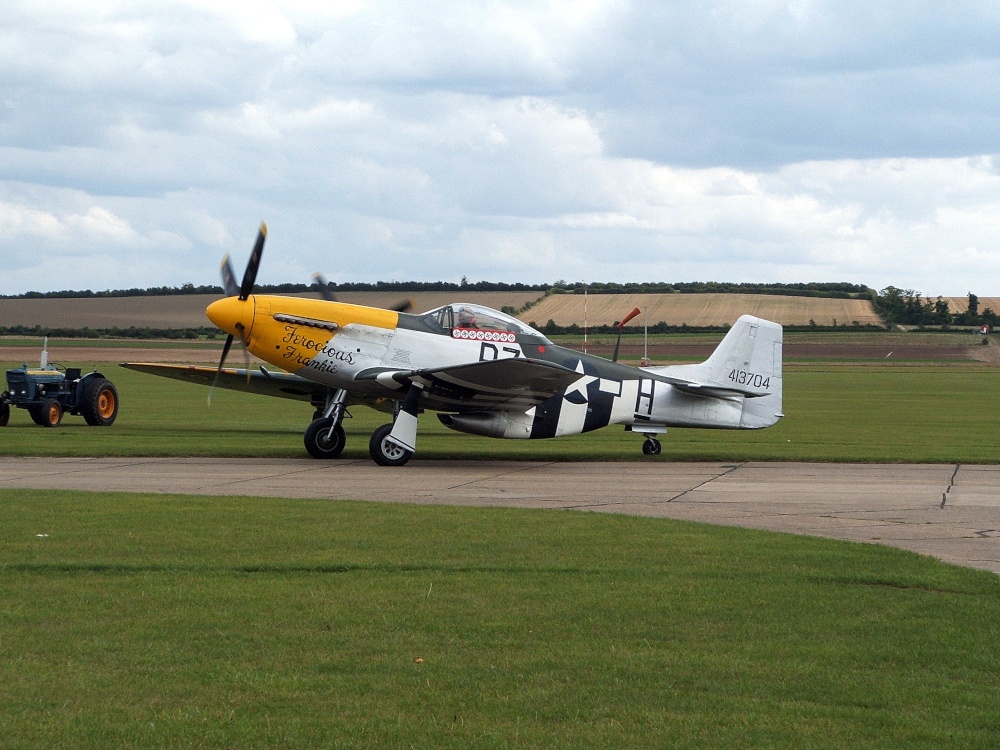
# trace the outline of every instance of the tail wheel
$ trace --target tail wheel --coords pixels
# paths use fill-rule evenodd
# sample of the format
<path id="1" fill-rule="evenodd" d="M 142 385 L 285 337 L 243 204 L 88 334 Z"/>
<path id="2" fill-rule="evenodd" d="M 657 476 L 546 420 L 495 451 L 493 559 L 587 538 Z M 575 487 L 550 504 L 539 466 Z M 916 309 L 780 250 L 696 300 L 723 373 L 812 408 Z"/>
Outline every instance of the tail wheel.
<path id="1" fill-rule="evenodd" d="M 80 407 L 83 415 L 87 423 L 92 426 L 109 426 L 115 421 L 119 408 L 119 401 L 117 389 L 111 382 L 103 378 L 95 378 L 87 382 Z"/>
<path id="2" fill-rule="evenodd" d="M 644 443 L 642 448 L 644 455 L 658 455 L 661 451 L 661 445 L 659 441 L 650 437 Z"/>
<path id="3" fill-rule="evenodd" d="M 376 429 L 371 436 L 369 447 L 371 457 L 378 464 L 384 466 L 401 466 L 408 462 L 414 453 L 405 449 L 388 440 L 388 436 L 392 430 L 393 424 L 386 424 Z"/>
<path id="4" fill-rule="evenodd" d="M 48 398 L 42 403 L 40 413 L 42 420 L 41 425 L 47 427 L 57 427 L 62 421 L 63 411 L 59 401 L 53 398 Z"/>

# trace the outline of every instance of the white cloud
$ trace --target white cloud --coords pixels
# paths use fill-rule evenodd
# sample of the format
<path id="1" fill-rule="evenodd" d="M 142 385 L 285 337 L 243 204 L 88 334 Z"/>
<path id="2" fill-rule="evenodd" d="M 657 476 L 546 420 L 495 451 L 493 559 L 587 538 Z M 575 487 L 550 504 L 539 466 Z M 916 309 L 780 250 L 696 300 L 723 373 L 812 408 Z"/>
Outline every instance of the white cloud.
<path id="1" fill-rule="evenodd" d="M 28 206 L 0 202 L 0 227 L 8 242 L 40 240 L 53 241 L 63 239 L 65 235 L 64 226 L 54 215 L 47 211 L 38 209 Z"/>
<path id="2" fill-rule="evenodd" d="M 1000 56 L 995 45 L 1000 13 L 991 3 L 924 3 L 903 7 L 856 2 L 569 0 L 476 3 L 268 1 L 150 4 L 9 0 L 0 29 L 0 247 L 6 264 L 0 294 L 40 288 L 38 256 L 104 258 L 115 276 L 79 267 L 67 279 L 89 288 L 215 282 L 218 255 L 245 256 L 261 218 L 272 226 L 261 280 L 294 281 L 317 269 L 338 280 L 481 278 L 513 281 L 620 280 L 848 281 L 915 288 L 929 294 L 1000 293 L 983 269 L 1000 261 L 995 124 L 1000 114 Z"/>

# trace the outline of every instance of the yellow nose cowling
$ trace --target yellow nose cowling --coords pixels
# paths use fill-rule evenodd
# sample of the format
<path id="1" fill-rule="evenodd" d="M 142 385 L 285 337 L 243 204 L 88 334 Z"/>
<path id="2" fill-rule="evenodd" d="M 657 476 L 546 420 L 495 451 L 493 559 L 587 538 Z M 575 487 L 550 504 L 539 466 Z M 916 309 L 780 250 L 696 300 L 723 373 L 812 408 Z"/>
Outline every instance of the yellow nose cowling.
<path id="1" fill-rule="evenodd" d="M 218 300 L 209 305 L 206 311 L 207 316 L 214 325 L 234 336 L 246 339 L 252 327 L 254 318 L 254 297 L 250 296 L 247 300 L 242 300 L 237 297 L 229 297 Z"/>

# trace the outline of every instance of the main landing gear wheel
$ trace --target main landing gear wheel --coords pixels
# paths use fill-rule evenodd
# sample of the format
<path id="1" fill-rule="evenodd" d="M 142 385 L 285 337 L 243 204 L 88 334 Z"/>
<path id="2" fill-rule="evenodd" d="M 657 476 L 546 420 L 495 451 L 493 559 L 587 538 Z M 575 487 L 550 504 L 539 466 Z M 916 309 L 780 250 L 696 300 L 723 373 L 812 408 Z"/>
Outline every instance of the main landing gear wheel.
<path id="1" fill-rule="evenodd" d="M 346 434 L 342 425 L 333 425 L 333 420 L 328 418 L 319 418 L 310 423 L 304 434 L 304 444 L 310 455 L 319 459 L 331 459 L 339 457 L 343 451 L 346 443 Z"/>
<path id="2" fill-rule="evenodd" d="M 647 437 L 643 445 L 642 450 L 644 455 L 659 455 L 661 452 L 661 443 L 656 439 L 651 437 Z"/>
<path id="3" fill-rule="evenodd" d="M 393 428 L 393 424 L 386 424 L 376 429 L 370 439 L 369 448 L 372 459 L 378 464 L 384 466 L 401 466 L 409 461 L 413 453 L 391 442 L 387 439 Z"/>

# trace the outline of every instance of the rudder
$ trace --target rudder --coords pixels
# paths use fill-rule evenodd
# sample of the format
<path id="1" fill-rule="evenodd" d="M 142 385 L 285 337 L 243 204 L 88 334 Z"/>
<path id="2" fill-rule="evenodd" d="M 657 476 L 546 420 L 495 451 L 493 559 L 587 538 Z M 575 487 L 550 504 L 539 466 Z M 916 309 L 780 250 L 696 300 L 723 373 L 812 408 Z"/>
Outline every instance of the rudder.
<path id="1" fill-rule="evenodd" d="M 709 372 L 710 380 L 722 387 L 738 389 L 748 395 L 744 402 L 740 426 L 747 429 L 758 429 L 774 425 L 782 416 L 782 327 L 778 323 L 747 315 L 742 315 L 704 365 Z"/>

